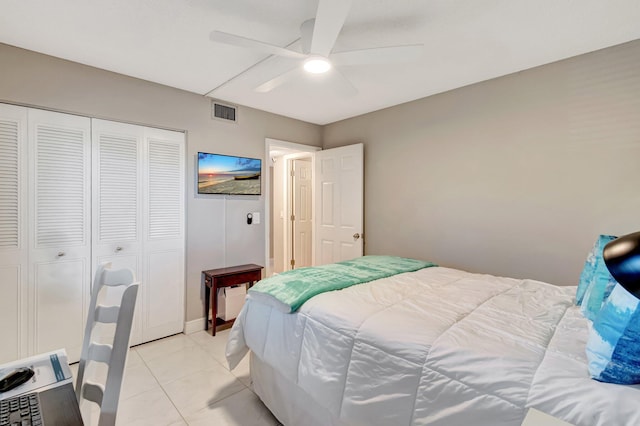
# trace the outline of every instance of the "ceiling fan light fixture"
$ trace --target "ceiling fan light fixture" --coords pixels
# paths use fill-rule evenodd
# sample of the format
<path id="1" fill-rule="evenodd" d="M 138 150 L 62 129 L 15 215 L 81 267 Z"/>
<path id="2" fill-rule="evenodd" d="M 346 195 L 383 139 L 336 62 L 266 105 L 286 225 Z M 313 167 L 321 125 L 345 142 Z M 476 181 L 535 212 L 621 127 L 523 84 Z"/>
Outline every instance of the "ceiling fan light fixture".
<path id="1" fill-rule="evenodd" d="M 331 68 L 331 64 L 327 58 L 321 57 L 312 57 L 308 59 L 304 62 L 304 68 L 306 72 L 317 74 L 325 73 Z"/>

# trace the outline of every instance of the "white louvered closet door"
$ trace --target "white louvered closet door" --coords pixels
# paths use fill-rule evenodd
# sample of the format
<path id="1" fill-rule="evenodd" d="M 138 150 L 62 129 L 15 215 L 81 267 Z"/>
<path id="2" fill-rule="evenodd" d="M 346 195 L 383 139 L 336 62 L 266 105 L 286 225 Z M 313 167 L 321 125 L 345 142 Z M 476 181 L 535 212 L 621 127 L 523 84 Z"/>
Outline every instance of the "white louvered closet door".
<path id="1" fill-rule="evenodd" d="M 142 150 L 145 128 L 138 126 L 96 119 L 92 119 L 92 205 L 93 217 L 92 248 L 92 277 L 94 276 L 98 265 L 104 262 L 111 262 L 114 268 L 128 268 L 133 271 L 137 280 L 143 281 L 142 266 Z M 142 298 L 138 297 L 131 334 L 131 345 L 142 343 L 141 319 L 142 315 Z M 104 289 L 116 294 L 107 295 L 106 303 L 110 304 L 108 297 L 114 297 L 114 303 L 122 289 Z"/>
<path id="2" fill-rule="evenodd" d="M 26 321 L 27 317 L 27 293 L 26 288 L 28 272 L 27 215 L 27 161 L 27 109 L 10 105 L 0 104 L 0 325 L 0 363 L 7 362 L 27 355 Z"/>
<path id="3" fill-rule="evenodd" d="M 79 360 L 88 301 L 91 266 L 90 261 L 91 240 L 90 235 L 90 118 L 38 110 L 28 109 L 29 127 L 30 225 L 30 270 L 29 287 L 32 310 L 29 315 L 31 341 L 29 353 L 39 353 L 65 347 L 70 362 Z"/>
<path id="4" fill-rule="evenodd" d="M 142 215 L 145 219 L 144 240 L 144 271 L 145 281 L 142 294 L 143 300 L 143 340 L 147 341 L 183 331 L 184 324 L 184 183 L 184 160 L 185 142 L 183 133 L 146 128 L 144 154 L 145 167 L 143 191 L 144 206 Z"/>

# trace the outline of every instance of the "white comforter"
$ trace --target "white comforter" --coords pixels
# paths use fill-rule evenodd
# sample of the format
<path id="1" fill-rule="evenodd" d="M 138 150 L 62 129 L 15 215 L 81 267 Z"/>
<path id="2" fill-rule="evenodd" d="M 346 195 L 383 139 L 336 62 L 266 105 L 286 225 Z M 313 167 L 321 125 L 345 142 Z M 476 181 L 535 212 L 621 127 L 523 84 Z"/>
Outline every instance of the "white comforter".
<path id="1" fill-rule="evenodd" d="M 520 280 L 468 273 L 448 268 L 433 267 L 316 296 L 304 304 L 296 314 L 286 314 L 249 298 L 231 332 L 227 348 L 227 357 L 232 369 L 250 348 L 262 361 L 272 366 L 345 424 L 362 425 L 520 425 L 530 406 L 576 425 L 640 425 L 640 386 L 623 386 L 599 383 L 589 378 L 585 355 L 588 325 L 573 304 L 574 287 L 560 287 L 532 280 Z"/>

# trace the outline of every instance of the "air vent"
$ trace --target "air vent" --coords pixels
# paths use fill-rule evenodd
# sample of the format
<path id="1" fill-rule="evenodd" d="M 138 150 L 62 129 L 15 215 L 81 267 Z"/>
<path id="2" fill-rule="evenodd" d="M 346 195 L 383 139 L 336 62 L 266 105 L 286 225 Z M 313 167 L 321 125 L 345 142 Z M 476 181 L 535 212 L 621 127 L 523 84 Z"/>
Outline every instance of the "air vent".
<path id="1" fill-rule="evenodd" d="M 234 106 L 228 105 L 220 103 L 216 101 L 212 101 L 213 118 L 214 118 L 226 121 L 233 122 L 237 122 L 236 107 Z"/>

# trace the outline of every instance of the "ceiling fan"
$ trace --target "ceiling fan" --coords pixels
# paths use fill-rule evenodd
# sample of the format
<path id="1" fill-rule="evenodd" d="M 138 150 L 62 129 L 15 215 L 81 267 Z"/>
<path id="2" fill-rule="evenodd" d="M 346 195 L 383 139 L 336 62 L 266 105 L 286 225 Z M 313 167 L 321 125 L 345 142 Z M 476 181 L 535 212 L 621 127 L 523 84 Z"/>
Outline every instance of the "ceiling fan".
<path id="1" fill-rule="evenodd" d="M 423 45 L 419 44 L 372 48 L 332 53 L 333 47 L 345 21 L 351 5 L 351 0 L 319 0 L 315 18 L 303 22 L 300 29 L 301 33 L 300 37 L 302 52 L 239 36 L 215 30 L 210 33 L 210 40 L 217 42 L 253 49 L 268 54 L 298 60 L 295 67 L 261 84 L 254 89 L 258 92 L 269 92 L 293 78 L 303 70 L 310 73 L 320 74 L 333 69 L 336 76 L 342 83 L 340 87 L 341 91 L 346 94 L 354 94 L 358 91 L 337 68 L 343 66 L 366 65 L 405 62 L 417 59 L 421 54 Z"/>

